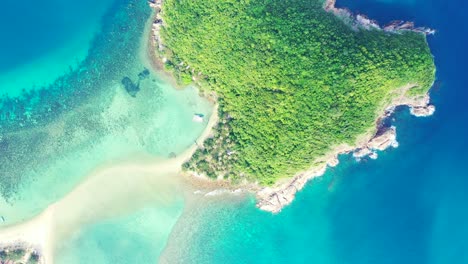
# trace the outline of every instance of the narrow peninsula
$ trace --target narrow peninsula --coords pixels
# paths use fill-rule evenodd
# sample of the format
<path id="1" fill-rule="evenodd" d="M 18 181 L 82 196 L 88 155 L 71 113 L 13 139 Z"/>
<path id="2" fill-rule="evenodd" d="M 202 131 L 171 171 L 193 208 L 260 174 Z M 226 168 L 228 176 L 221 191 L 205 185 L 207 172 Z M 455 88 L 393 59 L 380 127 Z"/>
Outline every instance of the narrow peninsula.
<path id="1" fill-rule="evenodd" d="M 236 1 L 232 0 L 157 0 L 150 3 L 156 10 L 156 18 L 153 25 L 153 37 L 156 53 L 165 69 L 171 72 L 178 82 L 185 85 L 195 83 L 205 95 L 213 96 L 219 103 L 219 121 L 212 137 L 207 139 L 182 167 L 191 174 L 229 182 L 235 185 L 257 185 L 258 207 L 275 213 L 292 201 L 296 192 L 312 177 L 323 174 L 327 166 L 336 166 L 338 154 L 353 152 L 358 159 L 368 155 L 376 157 L 376 151 L 397 145 L 395 128 L 381 126 L 381 120 L 390 114 L 397 105 L 408 105 L 415 116 L 431 115 L 435 108 L 429 104 L 428 92 L 435 80 L 435 65 L 425 36 L 434 32 L 430 29 L 416 28 L 409 22 L 395 22 L 383 27 L 363 15 L 355 16 L 345 9 L 335 8 L 335 0 Z"/>

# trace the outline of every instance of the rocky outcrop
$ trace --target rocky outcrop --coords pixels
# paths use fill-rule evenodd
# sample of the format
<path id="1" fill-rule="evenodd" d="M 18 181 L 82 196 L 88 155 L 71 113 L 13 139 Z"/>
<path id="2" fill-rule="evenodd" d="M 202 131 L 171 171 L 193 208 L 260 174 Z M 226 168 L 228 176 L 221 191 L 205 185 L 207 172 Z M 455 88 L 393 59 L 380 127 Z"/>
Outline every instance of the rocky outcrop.
<path id="1" fill-rule="evenodd" d="M 419 117 L 423 117 L 432 115 L 435 111 L 435 106 L 431 105 L 426 105 L 428 106 L 420 107 L 411 107 L 410 109 L 410 113 L 415 116 Z"/>
<path id="2" fill-rule="evenodd" d="M 430 98 L 428 94 L 424 94 L 426 95 L 410 98 L 403 95 L 394 99 L 393 104 L 392 104 L 394 109 L 394 106 L 402 105 L 406 105 L 410 107 L 410 113 L 415 116 L 420 117 L 424 117 L 432 115 L 435 111 L 436 110 L 435 106 L 430 103 Z M 402 91 L 405 92 L 406 94 L 406 91 Z"/>
<path id="3" fill-rule="evenodd" d="M 391 127 L 385 131 L 381 134 L 374 137 L 367 143 L 366 147 L 372 150 L 375 150 L 382 151 L 390 147 L 391 146 L 397 146 L 396 135 L 396 131 L 395 127 Z"/>
<path id="4" fill-rule="evenodd" d="M 369 30 L 370 29 L 375 29 L 382 30 L 387 32 L 396 33 L 404 31 L 411 31 L 427 35 L 434 34 L 435 30 L 429 28 L 421 27 L 415 27 L 414 23 L 409 21 L 403 21 L 399 20 L 393 21 L 385 26 L 381 26 L 374 20 L 370 19 L 366 16 L 361 14 L 354 15 L 351 11 L 345 8 L 335 8 L 336 0 L 326 0 L 324 5 L 324 9 L 329 12 L 333 13 L 337 16 L 341 18 L 346 22 L 353 28 L 357 30 L 357 29 L 362 28 Z"/>
<path id="5" fill-rule="evenodd" d="M 150 7 L 154 9 L 159 8 L 161 7 L 162 1 L 163 0 L 148 0 L 148 3 Z"/>
<path id="6" fill-rule="evenodd" d="M 163 25 L 163 21 L 161 16 L 162 4 L 162 0 L 151 0 L 149 1 L 148 2 L 150 7 L 154 9 L 155 11 L 155 18 L 152 25 L 152 38 L 153 46 L 157 47 L 158 51 L 162 52 L 164 50 L 164 46 L 161 39 L 160 32 Z"/>
<path id="7" fill-rule="evenodd" d="M 377 21 L 369 19 L 367 16 L 360 14 L 359 13 L 356 17 L 356 22 L 363 27 L 367 29 L 372 29 L 372 28 L 376 29 L 380 29 L 380 27 L 377 22 Z"/>
<path id="8" fill-rule="evenodd" d="M 302 173 L 293 178 L 292 180 L 283 185 L 279 188 L 275 188 L 267 187 L 260 190 L 257 194 L 257 207 L 262 210 L 271 212 L 276 213 L 280 212 L 283 207 L 290 204 L 294 200 L 296 193 L 304 187 L 308 180 L 323 175 L 326 170 L 328 164 L 324 163 L 307 172 Z"/>
<path id="9" fill-rule="evenodd" d="M 358 159 L 368 156 L 370 156 L 373 152 L 367 147 L 361 147 L 363 148 L 358 148 L 354 151 L 353 156 Z"/>
<path id="10" fill-rule="evenodd" d="M 390 127 L 380 132 L 375 136 L 365 145 L 353 151 L 353 157 L 357 158 L 358 160 L 362 158 L 367 156 L 373 159 L 378 157 L 377 151 L 382 151 L 390 147 L 398 147 L 398 143 L 396 139 L 396 131 L 395 127 Z"/>
<path id="11" fill-rule="evenodd" d="M 415 27 L 414 23 L 413 22 L 397 20 L 391 22 L 383 27 L 383 30 L 389 32 L 395 32 L 397 31 L 408 30 L 428 35 L 436 33 L 435 32 L 435 30 L 429 28 L 421 27 Z"/>

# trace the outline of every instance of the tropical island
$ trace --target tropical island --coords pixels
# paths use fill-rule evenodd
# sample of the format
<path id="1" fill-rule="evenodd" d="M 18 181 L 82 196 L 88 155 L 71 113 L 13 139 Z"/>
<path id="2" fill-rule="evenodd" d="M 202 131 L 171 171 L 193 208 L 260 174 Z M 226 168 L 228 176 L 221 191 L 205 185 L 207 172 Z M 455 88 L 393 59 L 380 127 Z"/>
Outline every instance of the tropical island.
<path id="1" fill-rule="evenodd" d="M 201 243 L 186 236 L 185 227 L 193 228 L 193 222 L 186 222 L 174 229 L 172 223 L 156 225 L 160 207 L 169 205 L 175 214 L 190 212 L 180 219 L 194 219 L 213 213 L 207 221 L 210 226 L 219 211 L 212 210 L 219 194 L 232 193 L 233 199 L 216 205 L 223 209 L 231 207 L 233 220 L 238 223 L 238 204 L 247 192 L 256 194 L 259 209 L 278 213 L 312 177 L 321 176 L 328 168 L 338 165 L 340 153 L 361 160 L 375 159 L 385 149 L 398 146 L 397 131 L 390 120 L 397 106 L 406 106 L 414 116 L 428 116 L 436 110 L 427 94 L 435 79 L 435 66 L 426 39 L 434 30 L 414 26 L 413 22 L 395 21 L 383 26 L 366 16 L 335 7 L 335 0 L 238 1 L 150 0 L 152 14 L 144 1 L 124 1 L 109 12 L 114 15 L 105 20 L 114 26 L 105 29 L 97 50 L 100 55 L 83 66 L 74 79 L 77 83 L 57 81 L 59 85 L 31 91 L 29 98 L 7 98 L 1 126 L 6 129 L 0 133 L 3 166 L 2 194 L 5 200 L 0 217 L 0 263 L 24 263 L 67 262 L 69 255 L 86 262 L 85 257 L 103 256 L 91 248 L 80 248 L 84 238 L 99 242 L 101 234 L 117 234 L 121 237 L 137 238 L 130 248 L 114 250 L 115 245 L 107 245 L 106 252 L 123 252 L 137 248 L 153 254 L 144 257 L 156 258 L 161 245 L 152 243 L 163 229 L 172 237 L 169 241 L 179 249 L 181 244 L 175 237 L 192 244 Z M 87 98 L 69 97 L 64 91 L 78 95 L 88 88 L 95 89 Z M 53 109 L 41 102 L 69 102 L 76 101 Z M 168 76 L 171 83 L 155 73 L 152 65 Z M 328 193 L 328 176 L 318 184 Z M 176 259 L 170 249 L 161 259 Z M 115 225 L 99 224 L 118 217 Z M 43 110 L 48 113 L 44 118 L 35 114 Z M 185 91 L 173 90 L 175 82 Z M 211 210 L 191 212 L 204 206 Z M 109 254 L 108 262 L 113 263 L 114 254 Z M 64 187 L 55 181 L 71 183 Z M 249 208 L 256 214 L 272 217 Z M 134 262 L 134 254 L 125 254 Z M 95 72 L 96 68 L 110 71 Z M 111 241 L 107 235 L 102 240 Z M 135 226 L 142 226 L 136 233 Z M 153 249 L 143 250 L 148 245 Z"/>
<path id="2" fill-rule="evenodd" d="M 397 144 L 395 129 L 381 126 L 381 120 L 392 113 L 395 106 L 409 105 L 413 114 L 418 116 L 431 115 L 435 108 L 429 104 L 428 92 L 435 79 L 435 66 L 426 39 L 426 34 L 432 34 L 432 30 L 414 27 L 411 22 L 394 22 L 384 27 L 362 15 L 353 16 L 348 10 L 335 8 L 335 0 L 241 1 L 186 1 L 164 0 L 150 3 L 156 10 L 156 18 L 153 27 L 154 41 L 156 52 L 165 67 L 182 86 L 194 82 L 204 94 L 214 97 L 219 104 L 219 121 L 212 138 L 207 139 L 183 166 L 184 170 L 196 175 L 238 184 L 255 183 L 262 187 L 258 193 L 260 209 L 276 212 L 291 201 L 298 189 L 302 188 L 309 178 L 322 174 L 326 167 L 337 165 L 337 154 L 354 152 L 355 157 L 376 156 L 375 151 Z"/>

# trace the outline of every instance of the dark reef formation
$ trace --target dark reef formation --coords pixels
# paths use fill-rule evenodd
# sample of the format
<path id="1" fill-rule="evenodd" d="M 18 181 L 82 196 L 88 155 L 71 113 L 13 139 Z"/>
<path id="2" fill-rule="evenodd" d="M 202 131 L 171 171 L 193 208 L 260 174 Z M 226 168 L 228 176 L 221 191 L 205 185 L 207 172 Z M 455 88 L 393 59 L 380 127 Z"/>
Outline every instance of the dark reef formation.
<path id="1" fill-rule="evenodd" d="M 121 82 L 123 85 L 125 89 L 129 94 L 130 96 L 135 97 L 140 90 L 139 85 L 139 81 L 138 83 L 134 83 L 129 77 L 124 77 Z"/>

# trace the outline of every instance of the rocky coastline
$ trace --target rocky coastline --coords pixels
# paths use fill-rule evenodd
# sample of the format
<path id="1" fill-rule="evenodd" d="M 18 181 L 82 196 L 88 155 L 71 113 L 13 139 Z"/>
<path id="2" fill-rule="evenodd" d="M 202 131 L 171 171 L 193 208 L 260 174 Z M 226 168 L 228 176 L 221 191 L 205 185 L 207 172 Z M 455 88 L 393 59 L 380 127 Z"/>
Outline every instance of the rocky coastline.
<path id="1" fill-rule="evenodd" d="M 408 106 L 412 115 L 420 117 L 432 115 L 436 108 L 431 105 L 429 95 L 414 97 L 407 96 L 409 90 L 417 85 L 408 84 L 399 89 L 399 94 L 394 96 L 388 107 L 382 109 L 376 123 L 376 133 L 363 135 L 363 139 L 359 140 L 354 146 L 344 145 L 337 146 L 328 153 L 314 162 L 311 168 L 303 172 L 297 173 L 294 177 L 285 179 L 270 187 L 261 186 L 255 183 L 247 182 L 235 184 L 225 180 L 212 180 L 205 176 L 188 172 L 183 175 L 194 187 L 203 189 L 206 191 L 196 191 L 196 194 L 211 196 L 225 193 L 238 194 L 244 191 L 254 193 L 257 199 L 257 207 L 262 210 L 277 213 L 293 201 L 297 192 L 301 190 L 310 179 L 324 175 L 328 167 L 334 167 L 338 165 L 338 156 L 342 154 L 352 154 L 357 160 L 367 157 L 374 159 L 378 157 L 378 151 L 382 151 L 390 147 L 399 147 L 396 138 L 396 128 L 383 126 L 384 120 L 392 115 L 397 106 Z M 395 21 L 383 27 L 379 26 L 376 21 L 371 20 L 363 15 L 353 16 L 349 10 L 336 8 L 335 4 L 336 0 L 326 0 L 324 9 L 342 18 L 357 30 L 361 28 L 383 30 L 388 32 L 397 33 L 403 31 L 412 31 L 425 34 L 433 34 L 434 30 L 423 28 L 415 28 L 412 22 Z M 153 46 L 161 55 L 160 59 L 163 63 L 168 60 L 164 56 L 164 46 L 160 34 L 164 22 L 161 16 L 162 0 L 150 0 L 148 5 L 155 10 L 155 18 L 152 25 L 151 39 Z"/>
<path id="2" fill-rule="evenodd" d="M 386 118 L 391 117 L 396 107 L 401 106 L 408 106 L 411 114 L 418 117 L 430 116 L 434 113 L 435 107 L 430 104 L 430 98 L 428 94 L 421 96 L 412 98 L 405 96 L 410 88 L 414 88 L 412 83 L 400 89 L 401 95 L 394 98 L 390 105 L 385 109 L 383 114 L 377 119 L 376 124 L 377 131 L 372 135 L 367 135 L 359 142 L 354 146 L 344 145 L 336 147 L 326 155 L 313 163 L 316 164 L 308 170 L 297 174 L 292 178 L 279 183 L 273 187 L 266 187 L 256 192 L 257 200 L 257 207 L 263 210 L 275 213 L 279 212 L 293 201 L 297 192 L 301 190 L 310 179 L 321 176 L 326 172 L 327 168 L 338 166 L 338 156 L 344 154 L 351 154 L 358 160 L 367 157 L 375 160 L 378 156 L 378 151 L 383 151 L 391 147 L 398 147 L 397 135 L 395 127 L 386 127 L 383 125 Z"/>
<path id="3" fill-rule="evenodd" d="M 392 33 L 397 33 L 406 31 L 410 31 L 420 33 L 427 35 L 435 34 L 435 30 L 429 28 L 423 27 L 416 27 L 414 23 L 409 21 L 405 21 L 397 20 L 391 22 L 383 26 L 380 26 L 377 21 L 373 20 L 362 14 L 354 15 L 349 9 L 343 8 L 337 8 L 335 5 L 337 0 L 326 0 L 324 6 L 325 10 L 334 14 L 342 19 L 357 31 L 360 27 L 368 30 L 373 29 L 381 30 Z"/>
<path id="4" fill-rule="evenodd" d="M 152 0 L 148 1 L 149 6 L 154 10 L 155 10 L 155 13 L 153 21 L 151 30 L 152 32 L 152 36 L 151 40 L 153 45 L 157 50 L 157 51 L 162 52 L 164 51 L 164 46 L 163 46 L 160 34 L 161 28 L 163 25 L 163 21 L 161 16 L 162 0 Z"/>

